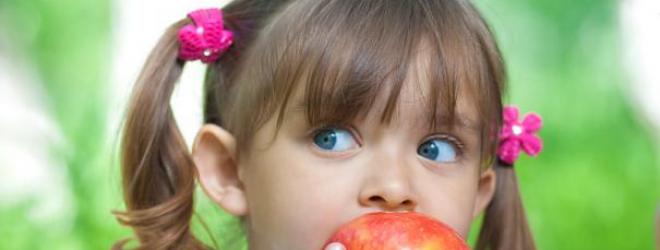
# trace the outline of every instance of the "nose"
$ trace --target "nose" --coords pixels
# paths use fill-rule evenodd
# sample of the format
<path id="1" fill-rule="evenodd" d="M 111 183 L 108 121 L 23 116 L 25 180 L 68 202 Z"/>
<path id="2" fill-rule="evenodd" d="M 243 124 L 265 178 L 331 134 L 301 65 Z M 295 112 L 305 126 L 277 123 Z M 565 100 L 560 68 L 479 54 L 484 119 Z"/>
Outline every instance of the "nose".
<path id="1" fill-rule="evenodd" d="M 378 169 L 373 172 L 365 181 L 360 191 L 359 198 L 360 204 L 366 207 L 375 208 L 388 211 L 413 211 L 417 205 L 417 199 L 414 194 L 411 187 L 411 183 L 402 166 L 392 166 L 394 165 L 384 166 L 380 165 Z"/>

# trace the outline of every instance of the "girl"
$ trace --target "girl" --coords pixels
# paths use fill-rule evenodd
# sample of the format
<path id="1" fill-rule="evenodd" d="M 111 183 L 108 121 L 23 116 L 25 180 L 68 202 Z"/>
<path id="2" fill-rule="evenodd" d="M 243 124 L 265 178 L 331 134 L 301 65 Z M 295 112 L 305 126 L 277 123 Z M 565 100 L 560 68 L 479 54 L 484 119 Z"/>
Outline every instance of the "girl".
<path id="1" fill-rule="evenodd" d="M 193 192 L 197 181 L 210 199 L 227 212 L 242 219 L 250 249 L 318 250 L 337 227 L 357 216 L 374 211 L 417 211 L 445 222 L 466 238 L 474 218 L 486 211 L 476 249 L 535 249 L 524 214 L 513 168 L 499 164 L 495 157 L 502 110 L 501 96 L 504 86 L 503 63 L 489 28 L 469 0 L 235 0 L 220 10 L 201 10 L 174 24 L 165 34 L 151 53 L 135 87 L 123 131 L 122 156 L 123 188 L 127 211 L 116 214 L 122 224 L 131 226 L 143 249 L 207 249 L 192 233 L 189 226 L 193 210 Z M 172 116 L 169 99 L 186 60 L 199 59 L 208 64 L 205 87 L 204 121 L 190 155 Z"/>

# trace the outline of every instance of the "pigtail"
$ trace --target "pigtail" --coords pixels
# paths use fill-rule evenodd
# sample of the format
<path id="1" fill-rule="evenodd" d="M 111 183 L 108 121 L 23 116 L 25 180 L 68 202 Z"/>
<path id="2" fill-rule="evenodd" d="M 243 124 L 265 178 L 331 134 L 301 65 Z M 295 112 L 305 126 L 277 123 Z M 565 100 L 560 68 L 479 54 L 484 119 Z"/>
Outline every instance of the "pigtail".
<path id="1" fill-rule="evenodd" d="M 177 38 L 178 30 L 191 21 L 185 19 L 169 27 L 149 56 L 145 65 L 133 89 L 124 126 L 121 147 L 121 170 L 126 212 L 114 212 L 119 222 L 132 228 L 139 242 L 139 249 L 205 249 L 205 245 L 193 236 L 190 229 L 190 223 L 193 212 L 193 198 L 196 173 L 193 162 L 183 138 L 176 124 L 169 102 L 176 83 L 180 76 L 185 62 L 178 58 L 179 44 Z M 120 241 L 115 245 L 115 249 L 121 249 L 126 241 Z"/>
<path id="2" fill-rule="evenodd" d="M 493 168 L 496 174 L 496 187 L 494 197 L 486 210 L 476 247 L 477 250 L 525 250 L 536 249 L 530 229 L 527 221 L 519 191 L 517 178 L 513 167 L 498 161 Z"/>
<path id="3" fill-rule="evenodd" d="M 193 214 L 196 171 L 193 161 L 186 144 L 178 128 L 170 106 L 170 98 L 183 69 L 185 61 L 179 58 L 180 43 L 178 39 L 179 29 L 193 21 L 187 18 L 170 26 L 151 52 L 134 87 L 123 129 L 121 148 L 121 167 L 123 194 L 126 210 L 113 212 L 121 224 L 132 228 L 139 243 L 139 249 L 210 249 L 193 235 L 190 226 Z M 215 63 L 209 64 L 205 86 L 204 122 L 223 125 L 220 106 L 224 105 L 230 88 L 234 72 L 238 67 L 240 55 L 248 48 L 266 19 L 289 0 L 235 0 L 223 8 L 225 27 L 234 33 L 234 43 Z M 123 240 L 115 243 L 114 249 L 122 249 L 128 240 Z"/>

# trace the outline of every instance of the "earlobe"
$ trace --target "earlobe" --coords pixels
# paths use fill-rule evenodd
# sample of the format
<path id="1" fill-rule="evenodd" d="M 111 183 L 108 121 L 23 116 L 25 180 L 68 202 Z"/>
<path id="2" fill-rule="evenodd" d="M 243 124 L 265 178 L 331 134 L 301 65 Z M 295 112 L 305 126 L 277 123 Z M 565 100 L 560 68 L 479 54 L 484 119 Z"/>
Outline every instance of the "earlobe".
<path id="1" fill-rule="evenodd" d="M 491 167 L 480 174 L 475 205 L 474 209 L 473 218 L 477 217 L 477 216 L 483 212 L 491 201 L 493 197 L 495 191 L 496 183 L 496 175 L 494 169 Z"/>
<path id="2" fill-rule="evenodd" d="M 247 212 L 247 202 L 243 186 L 238 174 L 238 168 L 236 158 L 236 144 L 234 136 L 227 131 L 217 125 L 207 124 L 202 127 L 198 133 L 193 146 L 192 155 L 197 170 L 199 182 L 207 196 L 229 213 L 236 216 L 244 216 Z"/>

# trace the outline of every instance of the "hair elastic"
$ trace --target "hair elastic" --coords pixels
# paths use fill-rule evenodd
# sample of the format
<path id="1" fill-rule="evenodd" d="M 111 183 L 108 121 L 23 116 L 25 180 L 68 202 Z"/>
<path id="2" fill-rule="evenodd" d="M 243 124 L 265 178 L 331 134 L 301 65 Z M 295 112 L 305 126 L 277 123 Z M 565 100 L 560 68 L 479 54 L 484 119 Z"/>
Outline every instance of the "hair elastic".
<path id="1" fill-rule="evenodd" d="M 512 106 L 505 106 L 503 110 L 503 125 L 498 135 L 499 143 L 497 153 L 499 161 L 505 165 L 512 166 L 519 156 L 521 149 L 527 154 L 532 157 L 538 155 L 542 149 L 542 139 L 536 134 L 542 128 L 542 119 L 537 113 L 530 113 L 526 114 L 521 123 L 518 119 L 519 115 L 518 107 Z"/>
<path id="2" fill-rule="evenodd" d="M 180 59 L 189 61 L 200 60 L 205 63 L 213 63 L 232 45 L 234 36 L 232 32 L 224 28 L 222 11 L 217 8 L 195 10 L 187 15 L 194 22 L 183 27 L 179 30 L 178 37 L 180 43 L 179 56 Z"/>

